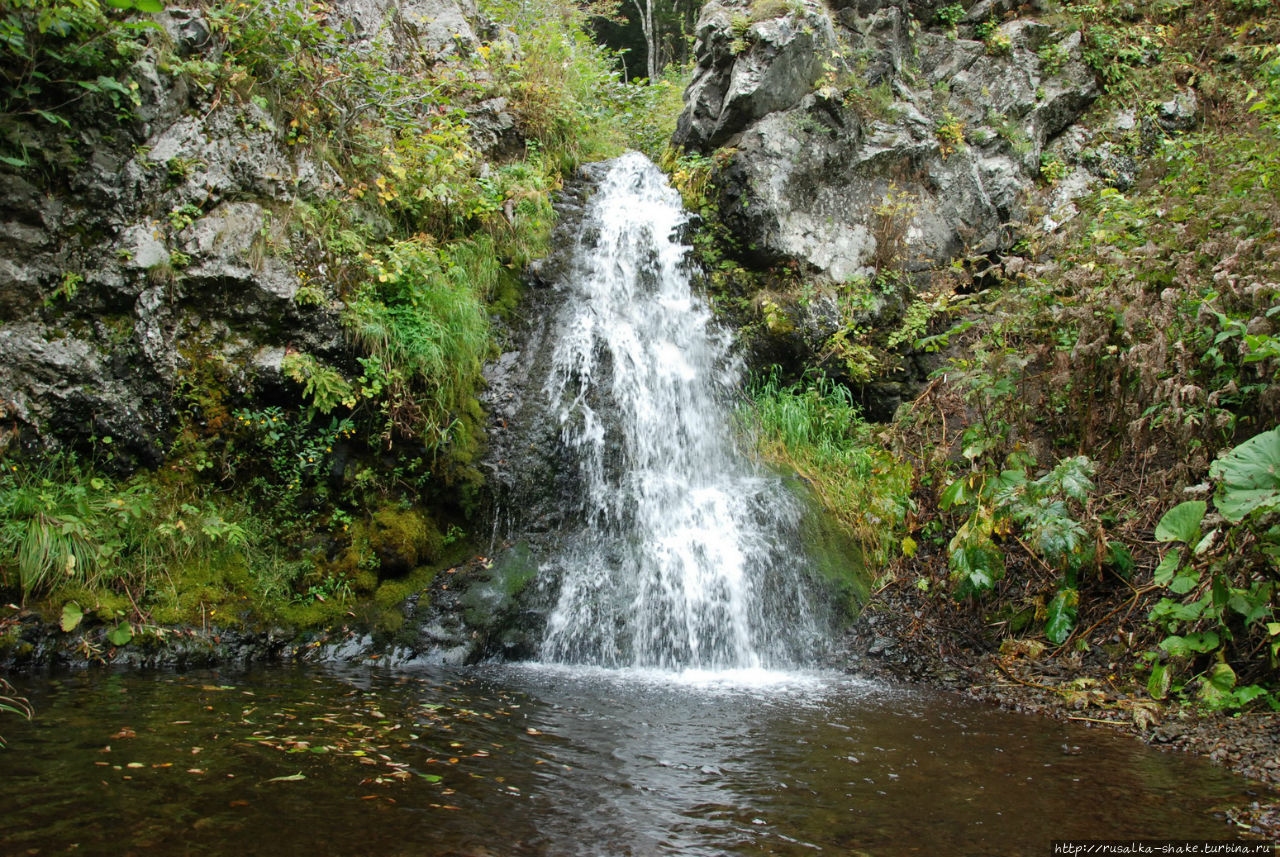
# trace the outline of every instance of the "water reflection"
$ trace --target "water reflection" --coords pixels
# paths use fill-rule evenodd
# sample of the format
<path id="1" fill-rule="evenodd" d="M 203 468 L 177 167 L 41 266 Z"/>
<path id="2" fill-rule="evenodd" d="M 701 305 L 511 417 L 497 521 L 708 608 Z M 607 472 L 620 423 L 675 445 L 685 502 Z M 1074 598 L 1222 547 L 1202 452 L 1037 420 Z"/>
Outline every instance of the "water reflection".
<path id="1" fill-rule="evenodd" d="M 1194 759 L 1163 754 L 1105 733 L 997 711 L 945 695 L 879 686 L 839 676 L 667 675 L 524 665 L 412 673 L 275 669 L 241 673 L 139 674 L 83 673 L 21 687 L 39 708 L 36 722 L 3 722 L 12 750 L 0 756 L 0 839 L 3 853 L 150 854 L 607 855 L 1046 854 L 1051 838 L 1231 837 L 1231 830 L 1212 810 L 1242 798 L 1247 784 Z"/>

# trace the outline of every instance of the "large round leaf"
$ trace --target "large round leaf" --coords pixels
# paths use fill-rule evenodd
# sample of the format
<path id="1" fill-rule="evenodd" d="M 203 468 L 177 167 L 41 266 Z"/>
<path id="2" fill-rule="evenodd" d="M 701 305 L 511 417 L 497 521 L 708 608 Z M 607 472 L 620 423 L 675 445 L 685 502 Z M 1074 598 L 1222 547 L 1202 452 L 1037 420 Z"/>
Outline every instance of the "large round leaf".
<path id="1" fill-rule="evenodd" d="M 1214 500 L 1219 511 L 1229 522 L 1237 523 L 1255 510 L 1280 508 L 1280 427 L 1258 435 L 1236 447 L 1212 465 L 1209 476 L 1220 484 Z"/>
<path id="2" fill-rule="evenodd" d="M 1155 534 L 1156 539 L 1161 542 L 1180 541 L 1193 547 L 1201 538 L 1201 525 L 1207 506 L 1204 501 L 1194 500 L 1184 502 L 1166 512 L 1156 527 Z"/>

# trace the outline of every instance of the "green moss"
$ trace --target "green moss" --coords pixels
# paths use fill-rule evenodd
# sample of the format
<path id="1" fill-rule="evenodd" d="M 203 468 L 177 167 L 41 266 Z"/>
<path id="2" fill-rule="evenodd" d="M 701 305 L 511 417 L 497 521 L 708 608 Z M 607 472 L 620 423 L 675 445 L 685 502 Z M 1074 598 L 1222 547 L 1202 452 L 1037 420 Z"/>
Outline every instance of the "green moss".
<path id="1" fill-rule="evenodd" d="M 419 592 L 425 592 L 431 585 L 439 571 L 438 566 L 423 566 L 413 570 L 409 575 L 404 578 L 392 581 L 386 581 L 378 587 L 373 599 L 374 603 L 380 607 L 387 608 L 395 607 L 412 595 Z"/>
<path id="2" fill-rule="evenodd" d="M 92 588 L 81 583 L 63 588 L 57 596 L 40 605 L 40 612 L 47 620 L 56 624 L 60 619 L 63 605 L 69 602 L 75 602 L 86 616 L 102 622 L 115 621 L 120 617 L 132 613 L 134 609 L 126 596 L 106 589 Z"/>
<path id="3" fill-rule="evenodd" d="M 869 597 L 870 579 L 866 565 L 866 552 L 841 524 L 825 510 L 812 491 L 806 488 L 798 488 L 797 492 L 805 504 L 806 510 L 802 523 L 801 534 L 805 554 L 810 558 L 819 580 L 814 582 L 829 590 L 832 604 L 851 617 Z"/>
<path id="4" fill-rule="evenodd" d="M 474 582 L 461 598 L 465 620 L 471 627 L 485 627 L 491 624 L 493 616 L 514 606 L 516 599 L 529 583 L 538 575 L 538 566 L 527 543 L 521 541 L 504 553 L 489 570 L 485 579 Z"/>
<path id="5" fill-rule="evenodd" d="M 423 510 L 386 506 L 372 515 L 368 533 L 369 545 L 379 558 L 383 571 L 389 574 L 401 574 L 419 565 L 432 563 L 438 561 L 443 551 L 443 536 L 434 521 Z"/>

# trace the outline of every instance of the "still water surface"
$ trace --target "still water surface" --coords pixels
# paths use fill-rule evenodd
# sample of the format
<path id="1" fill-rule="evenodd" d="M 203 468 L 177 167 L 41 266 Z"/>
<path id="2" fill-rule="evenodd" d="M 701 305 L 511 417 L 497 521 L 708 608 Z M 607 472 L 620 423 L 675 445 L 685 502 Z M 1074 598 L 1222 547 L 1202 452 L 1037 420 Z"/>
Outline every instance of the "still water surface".
<path id="1" fill-rule="evenodd" d="M 18 681 L 38 710 L 33 723 L 6 716 L 0 723 L 11 749 L 0 754 L 0 853 L 103 855 L 480 855 L 508 857 L 527 855 L 1048 855 L 1052 838 L 1230 838 L 1232 828 L 1214 811 L 1242 800 L 1248 784 L 1196 759 L 1163 753 L 1106 733 L 991 709 L 950 695 L 880 685 L 834 674 L 788 675 L 753 672 L 681 675 L 508 664 L 461 670 L 388 671 L 281 667 L 242 672 L 128 673 L 97 671 Z"/>

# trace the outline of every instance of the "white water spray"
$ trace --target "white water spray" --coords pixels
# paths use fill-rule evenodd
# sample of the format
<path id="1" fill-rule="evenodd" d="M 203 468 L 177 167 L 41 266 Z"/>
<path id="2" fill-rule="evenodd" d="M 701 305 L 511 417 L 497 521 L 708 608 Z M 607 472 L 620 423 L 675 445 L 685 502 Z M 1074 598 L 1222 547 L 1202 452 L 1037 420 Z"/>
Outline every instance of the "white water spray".
<path id="1" fill-rule="evenodd" d="M 561 425 L 561 438 L 576 454 L 583 498 L 581 529 L 543 571 L 560 586 L 541 654 L 549 661 L 674 669 L 750 669 L 789 665 L 816 635 L 801 581 L 805 561 L 793 537 L 801 514 L 777 479 L 759 472 L 733 447 L 729 399 L 741 381 L 724 337 L 714 328 L 708 306 L 691 291 L 680 230 L 686 219 L 679 196 L 646 158 L 631 153 L 613 162 L 590 203 L 568 286 L 573 292 L 559 317 L 553 370 L 544 388 Z"/>

